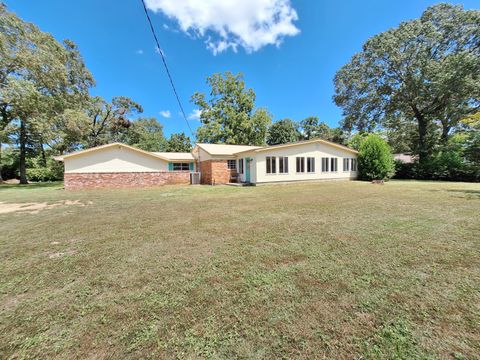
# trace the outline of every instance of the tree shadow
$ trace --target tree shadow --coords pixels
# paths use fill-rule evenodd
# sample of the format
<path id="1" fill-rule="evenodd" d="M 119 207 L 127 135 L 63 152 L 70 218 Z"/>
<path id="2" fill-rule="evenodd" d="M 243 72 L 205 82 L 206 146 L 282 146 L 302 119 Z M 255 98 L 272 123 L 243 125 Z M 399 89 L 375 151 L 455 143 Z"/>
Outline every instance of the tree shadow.
<path id="1" fill-rule="evenodd" d="M 462 198 L 473 199 L 480 199 L 480 190 L 476 190 L 458 189 L 446 189 L 448 190 L 443 190 L 447 192 L 448 192 L 464 194 L 466 196 L 462 196 Z"/>
<path id="2" fill-rule="evenodd" d="M 46 188 L 57 189 L 62 189 L 63 187 L 63 183 L 61 182 L 35 182 L 37 183 L 21 184 L 16 184 L 0 183 L 0 191 L 5 190 L 30 190 Z"/>

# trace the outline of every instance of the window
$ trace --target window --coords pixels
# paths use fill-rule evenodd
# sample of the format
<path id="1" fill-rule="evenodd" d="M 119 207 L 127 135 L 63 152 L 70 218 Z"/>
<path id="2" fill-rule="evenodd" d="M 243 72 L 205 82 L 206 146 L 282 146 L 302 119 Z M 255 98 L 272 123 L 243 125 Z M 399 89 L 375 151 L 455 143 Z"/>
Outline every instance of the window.
<path id="1" fill-rule="evenodd" d="M 236 168 L 236 160 L 227 160 L 227 165 L 228 169 L 235 170 Z"/>
<path id="2" fill-rule="evenodd" d="M 239 168 L 238 172 L 241 174 L 245 173 L 244 172 L 244 160 L 243 158 L 238 160 L 238 170 Z"/>
<path id="3" fill-rule="evenodd" d="M 303 157 L 297 157 L 296 160 L 296 172 L 299 173 L 304 173 L 305 171 L 305 158 Z"/>
<path id="4" fill-rule="evenodd" d="M 180 171 L 189 170 L 190 168 L 190 167 L 189 163 L 173 163 L 173 171 Z"/>
<path id="5" fill-rule="evenodd" d="M 279 173 L 283 173 L 284 174 L 288 173 L 288 157 L 279 157 Z"/>
<path id="6" fill-rule="evenodd" d="M 266 157 L 266 173 L 269 174 L 275 174 L 276 172 L 276 157 Z"/>
<path id="7" fill-rule="evenodd" d="M 322 158 L 322 172 L 328 172 L 329 170 L 329 158 Z"/>
<path id="8" fill-rule="evenodd" d="M 339 159 L 335 158 L 330 158 L 331 162 L 330 171 L 335 172 L 337 171 L 337 166 L 338 162 L 337 160 Z"/>
<path id="9" fill-rule="evenodd" d="M 307 160 L 307 172 L 310 173 L 314 173 L 315 171 L 315 158 L 313 157 L 308 157 Z"/>
<path id="10" fill-rule="evenodd" d="M 350 166 L 350 161 L 354 159 L 344 158 L 343 161 L 343 171 L 346 172 L 350 170 L 349 164 Z"/>
<path id="11" fill-rule="evenodd" d="M 351 159 L 351 171 L 357 171 L 357 159 Z"/>

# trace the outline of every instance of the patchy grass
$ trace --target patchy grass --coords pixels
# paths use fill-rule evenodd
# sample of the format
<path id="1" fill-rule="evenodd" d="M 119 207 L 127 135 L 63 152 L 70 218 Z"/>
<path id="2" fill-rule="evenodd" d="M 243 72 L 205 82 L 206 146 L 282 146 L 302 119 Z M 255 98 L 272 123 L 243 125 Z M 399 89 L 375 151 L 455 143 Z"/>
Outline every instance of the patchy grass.
<path id="1" fill-rule="evenodd" d="M 153 189 L 64 192 L 59 184 L 36 186 L 0 185 L 0 201 L 4 203 L 35 203 L 66 204 L 77 201 L 87 206 L 50 206 L 34 214 L 20 211 L 0 215 L 0 358 L 374 358 L 410 359 L 415 358 L 477 358 L 480 353 L 480 184 L 393 181 L 382 186 L 359 182 L 337 182 L 246 187 L 168 187 Z"/>

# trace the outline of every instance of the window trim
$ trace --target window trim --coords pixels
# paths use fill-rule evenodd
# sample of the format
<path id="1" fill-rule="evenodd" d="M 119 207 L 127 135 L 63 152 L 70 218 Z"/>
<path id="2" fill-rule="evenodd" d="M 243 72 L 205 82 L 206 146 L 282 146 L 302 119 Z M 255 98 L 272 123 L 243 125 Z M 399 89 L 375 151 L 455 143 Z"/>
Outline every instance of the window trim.
<path id="1" fill-rule="evenodd" d="M 234 159 L 228 159 L 227 162 L 227 168 L 230 170 L 237 170 L 237 163 L 236 165 L 237 161 Z M 231 165 L 232 163 L 234 167 L 231 167 Z"/>
<path id="2" fill-rule="evenodd" d="M 243 174 L 244 172 L 244 160 L 245 159 L 242 158 L 238 159 L 238 172 L 239 174 Z"/>
<path id="3" fill-rule="evenodd" d="M 329 166 L 330 162 L 330 158 L 328 157 L 322 157 L 322 164 L 321 172 L 324 173 L 328 173 L 330 170 Z"/>

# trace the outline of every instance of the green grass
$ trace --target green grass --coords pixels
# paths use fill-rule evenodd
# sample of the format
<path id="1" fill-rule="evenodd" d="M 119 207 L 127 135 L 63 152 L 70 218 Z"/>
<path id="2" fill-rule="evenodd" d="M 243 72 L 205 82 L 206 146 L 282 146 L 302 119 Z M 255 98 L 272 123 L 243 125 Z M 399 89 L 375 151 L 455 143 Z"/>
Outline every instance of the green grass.
<path id="1" fill-rule="evenodd" d="M 20 186 L 0 185 L 0 203 L 47 202 L 51 204 L 66 200 L 77 200 L 86 206 L 62 205 L 34 213 L 20 212 L 0 214 L 0 358 L 321 358 L 414 359 L 445 358 L 468 359 L 478 358 L 480 353 L 480 184 L 392 181 L 383 186 L 360 182 L 337 182 L 279 185 L 240 188 L 203 186 L 129 190 L 63 191 L 60 184 Z"/>

